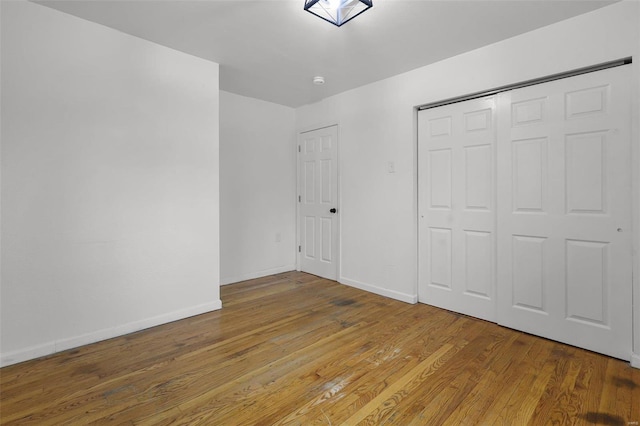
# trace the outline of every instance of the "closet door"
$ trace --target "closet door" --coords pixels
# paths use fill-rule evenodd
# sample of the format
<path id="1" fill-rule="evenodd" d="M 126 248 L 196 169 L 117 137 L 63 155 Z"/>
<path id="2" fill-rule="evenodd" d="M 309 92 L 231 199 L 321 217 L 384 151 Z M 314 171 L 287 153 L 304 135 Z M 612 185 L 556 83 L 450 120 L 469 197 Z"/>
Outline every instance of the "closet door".
<path id="1" fill-rule="evenodd" d="M 425 110 L 419 112 L 418 168 L 419 208 L 419 301 L 428 304 L 495 322 L 495 240 L 495 117 L 495 97 L 491 96 Z"/>
<path id="2" fill-rule="evenodd" d="M 632 350 L 632 311 L 630 99 L 629 66 L 623 66 L 510 91 L 499 95 L 498 168 L 498 321 L 502 325 L 620 358 L 629 360 Z"/>

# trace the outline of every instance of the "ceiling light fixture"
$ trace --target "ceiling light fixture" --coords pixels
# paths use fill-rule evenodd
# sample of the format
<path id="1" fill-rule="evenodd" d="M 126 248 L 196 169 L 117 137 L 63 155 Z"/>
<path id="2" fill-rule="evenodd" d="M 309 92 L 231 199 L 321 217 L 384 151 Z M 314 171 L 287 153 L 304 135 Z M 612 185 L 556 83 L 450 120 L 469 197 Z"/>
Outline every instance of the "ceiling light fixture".
<path id="1" fill-rule="evenodd" d="M 304 10 L 309 12 L 339 27 L 355 17 L 373 6 L 372 0 L 305 0 Z"/>
<path id="2" fill-rule="evenodd" d="M 313 83 L 316 85 L 322 85 L 326 82 L 325 81 L 324 77 L 320 76 L 315 76 L 313 79 Z"/>

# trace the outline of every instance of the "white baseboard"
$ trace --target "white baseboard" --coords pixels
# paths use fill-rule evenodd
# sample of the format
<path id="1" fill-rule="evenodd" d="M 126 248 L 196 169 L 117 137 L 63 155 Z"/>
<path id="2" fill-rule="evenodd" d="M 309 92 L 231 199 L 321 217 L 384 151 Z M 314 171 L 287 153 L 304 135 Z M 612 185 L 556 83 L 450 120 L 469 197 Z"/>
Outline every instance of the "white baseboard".
<path id="1" fill-rule="evenodd" d="M 221 277 L 220 282 L 221 285 L 226 285 L 252 279 L 259 278 L 270 275 L 296 270 L 295 264 L 291 264 L 275 268 L 253 272 L 231 277 Z"/>
<path id="2" fill-rule="evenodd" d="M 217 310 L 222 308 L 222 304 L 221 300 L 217 300 L 211 302 L 145 319 L 121 325 L 116 327 L 100 330 L 82 335 L 65 338 L 7 353 L 0 354 L 0 367 L 6 366 L 49 355 L 66 350 L 131 333 L 156 326 L 197 315 Z"/>
<path id="3" fill-rule="evenodd" d="M 10 365 L 45 356 L 50 355 L 56 352 L 55 347 L 55 341 L 51 341 L 46 343 L 7 353 L 0 354 L 0 367 L 4 367 Z"/>
<path id="4" fill-rule="evenodd" d="M 363 283 L 353 280 L 347 278 L 341 277 L 338 281 L 343 284 L 366 291 L 383 296 L 387 297 L 407 303 L 413 304 L 417 304 L 417 295 L 407 294 L 383 288 L 368 284 Z"/>
<path id="5" fill-rule="evenodd" d="M 640 355 L 638 354 L 632 353 L 630 364 L 632 367 L 640 369 Z"/>

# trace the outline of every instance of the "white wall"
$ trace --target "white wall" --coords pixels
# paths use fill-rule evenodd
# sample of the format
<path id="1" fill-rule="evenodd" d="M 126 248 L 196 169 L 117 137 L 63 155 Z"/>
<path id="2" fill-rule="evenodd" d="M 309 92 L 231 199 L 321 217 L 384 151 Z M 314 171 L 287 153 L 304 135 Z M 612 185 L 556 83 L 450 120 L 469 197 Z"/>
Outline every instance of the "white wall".
<path id="1" fill-rule="evenodd" d="M 225 284 L 295 269 L 295 190 L 296 186 L 295 143 L 295 109 L 222 91 L 220 91 L 220 205 L 221 283 Z"/>
<path id="2" fill-rule="evenodd" d="M 634 282 L 633 294 L 634 302 L 633 324 L 634 340 L 634 352 L 631 362 L 632 366 L 640 369 L 640 250 L 640 150 L 640 33 L 640 5 L 636 9 L 636 34 L 638 46 L 636 48 L 635 61 L 633 65 L 634 70 L 632 108 L 636 114 L 636 119 L 633 124 L 632 129 L 632 136 L 636 142 L 632 144 L 632 178 L 636 185 L 636 191 L 633 195 L 632 205 L 634 209 L 633 214 L 633 222 L 634 232 L 633 237 L 634 251 L 633 256 L 634 266 L 633 270 Z"/>
<path id="3" fill-rule="evenodd" d="M 207 311 L 220 308 L 219 285 L 218 64 L 199 59 L 33 3 L 3 1 L 2 6 L 1 132 L 2 150 L 1 362 L 5 365 Z"/>
<path id="4" fill-rule="evenodd" d="M 626 1 L 409 72 L 332 97 L 318 103 L 297 109 L 297 127 L 302 130 L 330 122 L 340 122 L 341 220 L 341 282 L 407 301 L 415 301 L 417 293 L 416 138 L 415 106 L 634 55 L 635 103 L 637 121 L 640 45 L 638 1 Z M 636 277 L 635 288 L 635 352 L 640 355 L 640 285 Z M 635 199 L 636 247 L 640 242 L 639 203 Z M 638 124 L 636 120 L 634 133 L 636 170 L 640 162 L 638 151 Z M 387 173 L 387 161 L 395 161 L 396 174 Z M 425 40 L 426 49 L 435 41 Z M 324 123 L 315 122 L 321 116 Z"/>

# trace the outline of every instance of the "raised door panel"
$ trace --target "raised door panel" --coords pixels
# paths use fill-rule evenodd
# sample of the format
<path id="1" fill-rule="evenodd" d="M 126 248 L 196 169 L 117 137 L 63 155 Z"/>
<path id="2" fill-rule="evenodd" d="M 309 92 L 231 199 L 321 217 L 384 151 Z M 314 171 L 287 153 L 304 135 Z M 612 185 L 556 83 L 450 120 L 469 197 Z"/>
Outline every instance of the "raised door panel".
<path id="1" fill-rule="evenodd" d="M 606 170 L 607 147 L 606 132 L 591 132 L 582 134 L 567 135 L 565 140 L 566 152 L 565 156 L 566 182 L 566 205 L 567 213 L 576 214 L 605 214 L 607 197 Z"/>
<path id="2" fill-rule="evenodd" d="M 608 304 L 607 297 L 609 293 L 608 284 L 608 276 L 609 252 L 607 243 L 588 241 L 566 240 L 566 265 L 567 303 L 566 310 L 567 318 L 571 320 L 582 321 L 604 326 L 608 326 Z"/>
<path id="3" fill-rule="evenodd" d="M 321 233 L 322 237 L 321 246 L 321 260 L 325 262 L 332 262 L 333 258 L 332 252 L 333 250 L 333 235 L 332 228 L 333 226 L 331 218 L 321 218 Z"/>
<path id="4" fill-rule="evenodd" d="M 320 171 L 321 193 L 321 198 L 320 202 L 323 204 L 330 204 L 334 203 L 332 186 L 333 188 L 333 163 L 331 159 L 321 159 L 320 162 Z"/>
<path id="5" fill-rule="evenodd" d="M 492 210 L 493 200 L 493 153 L 491 145 L 473 145 L 464 147 L 465 175 L 465 209 L 470 210 L 475 210 L 488 211 Z"/>
<path id="6" fill-rule="evenodd" d="M 548 156 L 547 149 L 547 137 L 511 141 L 512 147 L 512 171 L 511 176 L 513 192 L 513 211 L 521 214 L 528 213 L 545 213 L 546 209 L 548 185 L 547 180 L 547 160 Z"/>
<path id="7" fill-rule="evenodd" d="M 493 269 L 493 257 L 494 245 L 492 233 L 466 230 L 465 233 L 465 250 L 464 254 L 465 258 L 464 262 L 465 266 L 465 294 L 486 299 L 491 299 L 494 276 Z"/>
<path id="8" fill-rule="evenodd" d="M 452 127 L 452 116 L 441 117 L 433 118 L 429 119 L 427 123 L 426 130 L 423 125 L 423 132 L 427 133 L 431 139 L 440 138 L 446 136 L 450 136 Z"/>
<path id="9" fill-rule="evenodd" d="M 430 239 L 430 245 L 429 256 L 430 264 L 429 285 L 450 290 L 451 286 L 452 271 L 453 267 L 452 262 L 452 238 L 450 229 L 429 228 Z"/>
<path id="10" fill-rule="evenodd" d="M 315 259 L 316 255 L 316 216 L 306 216 L 304 219 L 304 257 L 308 259 Z"/>
<path id="11" fill-rule="evenodd" d="M 591 87 L 565 93 L 565 119 L 568 120 L 588 117 L 589 116 L 607 114 L 607 106 L 610 97 L 609 90 L 609 84 L 601 86 Z"/>
<path id="12" fill-rule="evenodd" d="M 452 153 L 451 149 L 438 149 L 436 150 L 430 150 L 428 154 L 429 160 L 429 178 L 428 183 L 430 187 L 428 193 L 430 209 L 451 209 L 452 193 Z"/>
<path id="13" fill-rule="evenodd" d="M 314 203 L 316 199 L 315 197 L 316 179 L 316 161 L 304 161 L 303 188 L 304 194 L 303 196 L 305 203 L 310 204 Z"/>
<path id="14" fill-rule="evenodd" d="M 512 305 L 517 308 L 531 310 L 537 313 L 547 314 L 547 306 L 545 299 L 546 276 L 545 271 L 545 244 L 548 238 L 531 236 L 513 235 L 512 240 L 512 278 L 511 282 L 512 290 Z"/>

